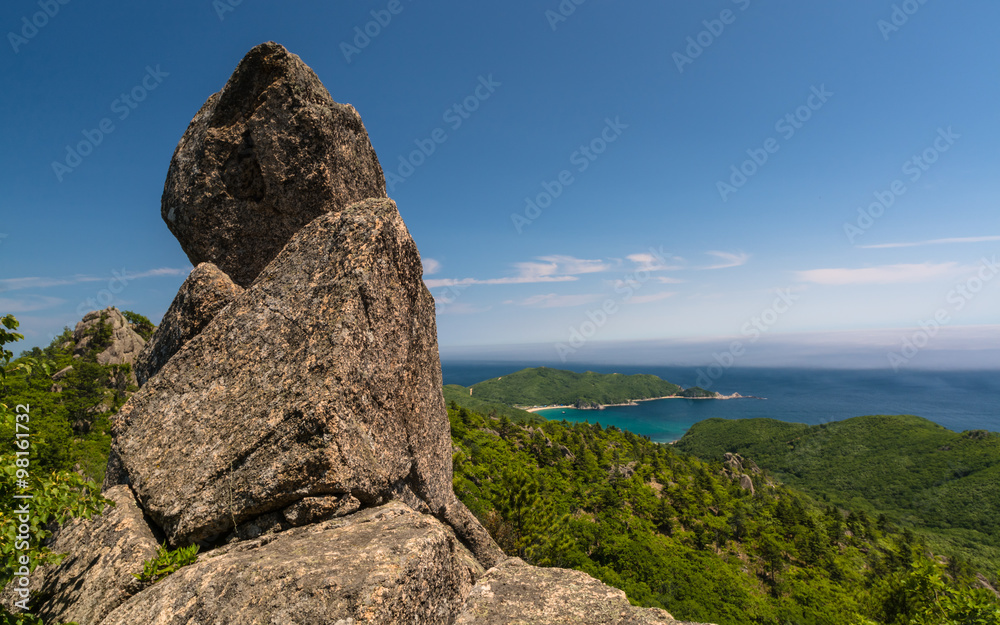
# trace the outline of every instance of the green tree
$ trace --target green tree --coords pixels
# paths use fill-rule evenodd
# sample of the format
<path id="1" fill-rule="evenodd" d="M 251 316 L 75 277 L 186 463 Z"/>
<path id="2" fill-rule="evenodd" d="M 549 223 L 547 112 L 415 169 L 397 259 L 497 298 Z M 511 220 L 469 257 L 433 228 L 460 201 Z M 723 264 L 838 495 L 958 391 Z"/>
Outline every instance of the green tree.
<path id="1" fill-rule="evenodd" d="M 5 403 L 0 403 L 0 439 L 3 443 L 0 454 L 0 587 L 10 584 L 16 589 L 25 584 L 34 570 L 41 565 L 58 563 L 64 556 L 53 552 L 42 543 L 51 535 L 49 527 L 52 523 L 61 524 L 73 518 L 87 518 L 102 511 L 104 505 L 113 503 L 102 497 L 98 485 L 75 473 L 66 471 L 45 471 L 36 465 L 37 456 L 32 455 L 32 412 L 30 404 L 18 403 L 16 398 L 7 397 L 6 386 L 0 396 Z M 1 319 L 3 328 L 0 332 L 0 380 L 5 381 L 16 375 L 30 375 L 33 366 L 45 363 L 23 362 L 11 365 L 11 352 L 4 346 L 24 338 L 14 331 L 19 325 L 14 316 L 8 315 Z M 0 624 L 39 625 L 41 621 L 29 613 L 13 614 L 0 605 Z M 18 591 L 18 607 L 27 608 L 30 600 L 26 591 Z"/>
<path id="2" fill-rule="evenodd" d="M 155 331 L 156 327 L 148 318 L 135 312 L 126 310 L 121 312 L 123 316 L 131 325 L 133 330 L 145 340 L 149 340 Z"/>

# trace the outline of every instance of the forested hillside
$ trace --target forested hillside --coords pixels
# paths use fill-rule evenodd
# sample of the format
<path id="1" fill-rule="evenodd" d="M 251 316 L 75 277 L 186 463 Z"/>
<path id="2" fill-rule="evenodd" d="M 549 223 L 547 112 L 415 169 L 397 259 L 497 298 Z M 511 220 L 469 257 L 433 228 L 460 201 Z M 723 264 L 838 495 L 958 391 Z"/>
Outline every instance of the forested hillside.
<path id="1" fill-rule="evenodd" d="M 814 426 L 763 419 L 729 421 L 714 418 L 695 424 L 676 447 L 708 460 L 721 460 L 726 452 L 735 452 L 751 458 L 784 480 L 830 502 L 875 514 L 881 513 L 926 535 L 933 546 L 956 553 L 982 566 L 1000 570 L 1000 434 L 979 430 L 956 433 L 923 418 L 908 416 L 867 416 Z"/>
<path id="2" fill-rule="evenodd" d="M 452 403 L 448 411 L 452 425 L 456 492 L 507 551 L 535 563 L 580 569 L 626 591 L 635 604 L 664 607 L 676 617 L 726 624 L 979 623 L 1000 623 L 1000 604 L 962 560 L 935 558 L 917 535 L 892 523 L 888 518 L 821 503 L 762 474 L 751 472 L 752 490 L 741 485 L 736 472 L 717 463 L 707 463 L 628 432 L 586 424 L 547 421 L 539 426 L 514 424 L 507 418 L 490 418 Z"/>
<path id="3" fill-rule="evenodd" d="M 633 400 L 672 396 L 680 393 L 683 389 L 654 375 L 642 374 L 635 375 L 611 374 L 602 374 L 591 372 L 580 373 L 543 367 L 525 369 L 508 375 L 477 383 L 471 387 L 473 397 L 480 400 L 518 406 L 569 405 L 602 405 L 624 403 Z"/>
<path id="4" fill-rule="evenodd" d="M 469 388 L 454 384 L 443 386 L 443 392 L 446 403 L 454 401 L 467 408 L 485 415 L 493 415 L 498 417 L 504 415 L 513 421 L 520 423 L 535 422 L 539 423 L 545 420 L 529 411 L 519 409 L 503 403 L 486 399 L 471 395 Z"/>
<path id="5" fill-rule="evenodd" d="M 78 346 L 72 330 L 67 328 L 44 349 L 36 348 L 22 353 L 13 365 L 31 358 L 46 366 L 33 368 L 28 375 L 8 376 L 0 397 L 31 405 L 34 426 L 32 463 L 45 470 L 77 470 L 100 484 L 103 479 L 111 440 L 109 419 L 136 389 L 129 364 L 105 365 L 98 363 L 97 355 L 108 346 L 112 338 L 111 325 L 98 323 L 88 330 Z M 155 327 L 142 315 L 126 311 L 124 315 L 138 335 L 148 339 Z"/>

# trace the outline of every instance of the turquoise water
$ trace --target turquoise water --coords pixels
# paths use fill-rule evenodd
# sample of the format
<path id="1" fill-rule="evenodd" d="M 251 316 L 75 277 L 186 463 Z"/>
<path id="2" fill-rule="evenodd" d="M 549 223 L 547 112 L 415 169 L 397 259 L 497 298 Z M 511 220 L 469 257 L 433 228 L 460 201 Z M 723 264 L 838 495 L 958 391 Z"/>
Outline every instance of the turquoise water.
<path id="1" fill-rule="evenodd" d="M 670 399 L 645 402 L 641 402 L 636 406 L 608 407 L 602 410 L 554 409 L 540 411 L 536 413 L 550 420 L 565 420 L 571 422 L 579 422 L 600 423 L 604 428 L 613 425 L 621 429 L 648 436 L 655 442 L 670 442 L 680 439 L 690 426 L 703 419 L 718 415 L 710 414 L 712 409 L 700 405 L 708 403 L 719 403 L 721 400 L 697 400 Z M 729 401 L 754 401 L 752 400 L 725 400 Z"/>
<path id="2" fill-rule="evenodd" d="M 730 419 L 767 417 L 784 421 L 816 424 L 872 414 L 908 414 L 921 416 L 955 431 L 978 429 L 1000 431 L 1000 375 L 995 371 L 906 371 L 898 373 L 877 370 L 755 369 L 732 369 L 715 382 L 711 390 L 727 394 L 737 392 L 767 399 L 699 400 L 671 399 L 643 402 L 635 406 L 609 407 L 603 410 L 554 409 L 540 412 L 547 419 L 598 422 L 605 427 L 611 425 L 646 436 L 657 442 L 668 442 L 679 439 L 695 422 L 714 417 Z M 477 364 L 443 363 L 445 382 L 467 385 L 538 364 Z M 698 372 L 693 368 L 622 367 L 596 366 L 576 369 L 610 373 L 651 373 L 686 387 L 695 385 Z"/>

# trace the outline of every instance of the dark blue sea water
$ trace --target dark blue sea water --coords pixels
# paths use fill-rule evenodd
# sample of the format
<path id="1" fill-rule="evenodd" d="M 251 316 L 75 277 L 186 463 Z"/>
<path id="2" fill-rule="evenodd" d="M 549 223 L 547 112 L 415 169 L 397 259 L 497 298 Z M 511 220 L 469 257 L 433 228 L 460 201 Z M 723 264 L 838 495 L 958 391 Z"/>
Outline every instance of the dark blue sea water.
<path id="1" fill-rule="evenodd" d="M 600 411 L 561 409 L 540 412 L 548 419 L 599 422 L 604 426 L 612 425 L 664 442 L 678 440 L 695 422 L 712 417 L 731 419 L 767 417 L 790 422 L 816 424 L 872 414 L 907 414 L 921 416 L 955 431 L 978 429 L 1000 431 L 1000 371 L 903 371 L 899 373 L 877 370 L 768 369 L 729 369 L 710 389 L 725 394 L 751 395 L 767 399 L 703 400 L 670 399 L 640 403 L 636 406 L 610 407 Z M 532 364 L 479 364 L 443 363 L 444 383 L 468 385 L 536 365 Z M 695 368 L 658 367 L 631 367 L 595 365 L 573 370 L 607 373 L 650 373 L 685 387 L 697 385 L 698 373 Z"/>

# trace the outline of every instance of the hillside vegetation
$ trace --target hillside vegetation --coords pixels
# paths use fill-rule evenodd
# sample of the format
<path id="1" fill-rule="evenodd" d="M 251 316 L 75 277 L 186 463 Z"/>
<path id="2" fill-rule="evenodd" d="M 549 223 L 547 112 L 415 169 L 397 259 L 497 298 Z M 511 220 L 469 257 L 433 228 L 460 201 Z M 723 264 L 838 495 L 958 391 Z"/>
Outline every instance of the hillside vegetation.
<path id="1" fill-rule="evenodd" d="M 711 419 L 695 424 L 676 446 L 706 460 L 719 460 L 730 451 L 750 458 L 786 482 L 833 503 L 887 516 L 927 535 L 931 543 L 982 564 L 1000 564 L 1000 434 L 979 430 L 957 433 L 922 418 L 911 416 L 867 416 L 814 426 L 786 423 L 768 419 L 729 420 Z"/>
<path id="2" fill-rule="evenodd" d="M 51 535 L 52 524 L 64 523 L 73 518 L 87 518 L 101 511 L 109 501 L 102 497 L 98 485 L 76 472 L 65 469 L 78 447 L 72 446 L 58 420 L 46 414 L 42 407 L 51 408 L 51 404 L 30 402 L 11 394 L 11 387 L 24 388 L 31 385 L 25 380 L 49 380 L 51 362 L 29 356 L 23 356 L 12 362 L 13 353 L 5 346 L 25 338 L 16 331 L 20 323 L 11 314 L 0 317 L 0 437 L 7 443 L 0 451 L 0 542 L 0 588 L 5 588 L 6 601 L 0 604 L 0 625 L 45 625 L 37 615 L 22 611 L 26 606 L 23 595 L 15 594 L 13 589 L 25 587 L 31 573 L 41 565 L 58 563 L 63 557 L 50 551 L 46 541 Z M 64 405 L 69 404 L 62 417 L 72 417 L 81 405 L 88 405 L 94 381 L 88 372 L 67 381 L 75 385 L 75 392 L 65 398 Z M 25 503 L 30 510 L 29 522 L 25 522 Z M 39 450 L 55 453 L 57 458 L 49 458 Z M 30 493 L 30 499 L 19 498 Z M 98 444 L 97 457 L 101 454 Z"/>
<path id="3" fill-rule="evenodd" d="M 475 513 L 506 552 L 537 564 L 577 568 L 626 591 L 633 604 L 664 607 L 677 618 L 725 624 L 886 624 L 1000 623 L 1000 606 L 991 591 L 982 589 L 972 570 L 959 559 L 936 561 L 918 535 L 895 525 L 887 518 L 816 502 L 806 494 L 755 473 L 752 492 L 724 473 L 721 463 L 707 463 L 629 432 L 582 423 L 546 421 L 539 425 L 518 425 L 504 417 L 492 418 L 452 403 L 449 409 L 454 447 L 455 494 Z"/>
<path id="4" fill-rule="evenodd" d="M 96 357 L 111 341 L 111 325 L 96 325 L 84 351 L 74 354 L 73 333 L 68 327 L 45 348 L 36 348 L 23 352 L 13 365 L 32 360 L 45 363 L 46 368 L 34 367 L 27 375 L 9 376 L 0 392 L 0 399 L 31 404 L 34 424 L 32 464 L 47 471 L 77 471 L 99 484 L 103 481 L 111 441 L 110 418 L 137 388 L 132 382 L 130 365 L 103 365 L 98 363 Z M 125 310 L 124 315 L 137 333 L 147 339 L 155 327 L 143 316 Z"/>
<path id="5" fill-rule="evenodd" d="M 467 408 L 485 415 L 504 416 L 517 423 L 542 423 L 544 419 L 530 412 L 516 408 L 506 404 L 470 395 L 469 388 L 459 385 L 452 384 L 443 386 L 443 393 L 446 402 L 457 402 Z"/>
<path id="6" fill-rule="evenodd" d="M 678 395 L 683 389 L 654 375 L 644 375 L 602 374 L 591 372 L 580 373 L 543 367 L 525 369 L 505 376 L 481 382 L 471 386 L 472 397 L 479 400 L 516 406 L 579 405 L 593 406 L 624 403 L 634 400 Z"/>

